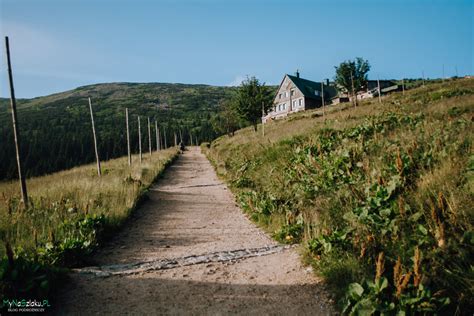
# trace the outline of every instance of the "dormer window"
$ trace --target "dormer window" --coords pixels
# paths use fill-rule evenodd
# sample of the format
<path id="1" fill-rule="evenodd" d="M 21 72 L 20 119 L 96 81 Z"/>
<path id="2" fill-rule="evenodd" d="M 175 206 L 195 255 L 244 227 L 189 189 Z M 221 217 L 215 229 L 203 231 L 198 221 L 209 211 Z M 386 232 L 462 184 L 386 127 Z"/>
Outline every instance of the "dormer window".
<path id="1" fill-rule="evenodd" d="M 291 89 L 290 94 L 292 96 L 294 96 L 295 92 L 295 90 L 293 89 Z"/>

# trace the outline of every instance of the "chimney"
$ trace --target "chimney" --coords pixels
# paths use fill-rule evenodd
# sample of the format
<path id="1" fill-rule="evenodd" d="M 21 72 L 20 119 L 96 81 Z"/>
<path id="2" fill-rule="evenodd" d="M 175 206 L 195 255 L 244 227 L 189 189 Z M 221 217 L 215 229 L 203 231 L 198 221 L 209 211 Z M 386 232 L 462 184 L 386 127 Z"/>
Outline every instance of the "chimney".
<path id="1" fill-rule="evenodd" d="M 326 85 L 329 86 L 329 79 L 326 79 Z"/>
<path id="2" fill-rule="evenodd" d="M 300 78 L 300 74 L 298 68 L 296 71 L 296 77 L 299 78 Z"/>

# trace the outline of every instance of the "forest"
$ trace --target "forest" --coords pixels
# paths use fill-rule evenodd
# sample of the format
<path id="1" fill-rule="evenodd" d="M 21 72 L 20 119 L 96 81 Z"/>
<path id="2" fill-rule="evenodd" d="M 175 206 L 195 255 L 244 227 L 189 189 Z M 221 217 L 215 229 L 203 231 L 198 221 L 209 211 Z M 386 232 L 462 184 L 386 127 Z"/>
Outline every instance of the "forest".
<path id="1" fill-rule="evenodd" d="M 130 135 L 133 154 L 138 152 L 138 122 L 137 115 L 141 117 L 142 148 L 144 152 L 148 152 L 148 136 L 147 117 L 151 120 L 153 149 L 156 148 L 154 122 L 157 121 L 162 139 L 162 146 L 174 146 L 174 134 L 186 144 L 192 143 L 209 141 L 222 134 L 211 125 L 211 119 L 217 112 L 220 104 L 230 98 L 237 88 L 199 85 L 159 83 L 112 83 L 85 86 L 69 91 L 38 98 L 17 100 L 22 159 L 26 176 L 31 177 L 66 169 L 94 161 L 94 150 L 88 102 L 87 98 L 91 97 L 98 137 L 98 148 L 101 161 L 127 155 L 126 139 L 125 108 L 129 108 Z M 11 179 L 17 177 L 17 171 L 9 99 L 1 98 L 0 103 L 0 163 L 0 179 Z"/>

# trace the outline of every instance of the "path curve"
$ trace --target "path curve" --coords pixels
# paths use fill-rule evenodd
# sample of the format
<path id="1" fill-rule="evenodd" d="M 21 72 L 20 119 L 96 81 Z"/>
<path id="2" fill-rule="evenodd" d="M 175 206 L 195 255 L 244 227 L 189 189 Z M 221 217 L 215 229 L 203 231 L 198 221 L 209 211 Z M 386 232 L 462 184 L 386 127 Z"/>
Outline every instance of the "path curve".
<path id="1" fill-rule="evenodd" d="M 197 147 L 191 147 L 165 172 L 163 177 L 151 189 L 148 200 L 136 211 L 126 227 L 101 249 L 93 259 L 96 266 L 78 270 L 71 274 L 71 282 L 59 299 L 58 314 L 108 315 L 137 314 L 208 315 L 246 314 L 251 315 L 327 315 L 333 313 L 333 308 L 319 279 L 301 265 L 297 250 L 293 247 L 281 247 L 247 219 L 235 203 L 234 198 L 223 182 L 218 179 L 211 165 Z M 189 262 L 198 258 L 196 262 Z"/>

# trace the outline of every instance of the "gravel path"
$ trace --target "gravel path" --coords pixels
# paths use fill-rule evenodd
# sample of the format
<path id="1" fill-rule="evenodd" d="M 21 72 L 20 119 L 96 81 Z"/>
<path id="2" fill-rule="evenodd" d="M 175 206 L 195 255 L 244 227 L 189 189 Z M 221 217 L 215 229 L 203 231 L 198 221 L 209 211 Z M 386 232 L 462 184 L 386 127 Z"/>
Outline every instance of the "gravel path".
<path id="1" fill-rule="evenodd" d="M 258 315 L 325 315 L 333 313 L 333 308 L 320 281 L 307 269 L 302 266 L 297 250 L 293 247 L 281 247 L 248 220 L 236 205 L 233 197 L 223 182 L 218 179 L 211 165 L 199 149 L 194 147 L 185 152 L 150 191 L 148 200 L 134 214 L 128 225 L 93 258 L 96 267 L 81 269 L 71 274 L 72 281 L 61 296 L 55 311 L 59 314 L 109 315 L 131 314 L 136 315 L 170 314 L 175 315 L 220 315 L 235 314 Z"/>

